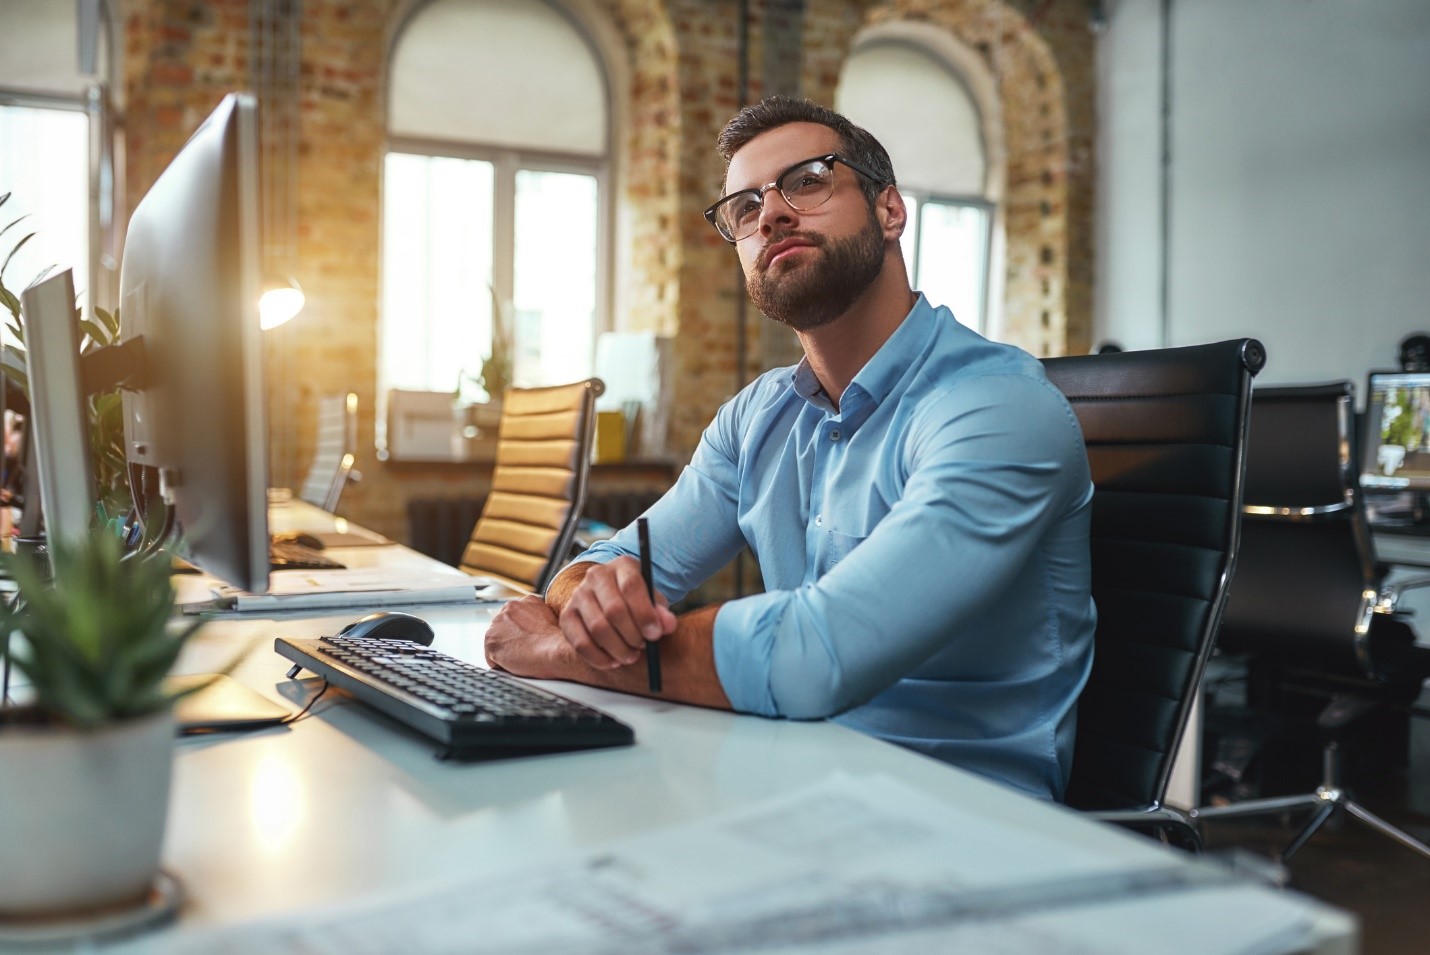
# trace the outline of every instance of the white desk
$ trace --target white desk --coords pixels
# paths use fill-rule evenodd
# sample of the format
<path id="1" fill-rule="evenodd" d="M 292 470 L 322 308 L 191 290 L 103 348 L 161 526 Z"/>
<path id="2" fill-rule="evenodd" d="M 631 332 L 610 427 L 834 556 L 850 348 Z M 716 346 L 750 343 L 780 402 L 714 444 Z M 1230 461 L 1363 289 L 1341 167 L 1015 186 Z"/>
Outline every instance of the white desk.
<path id="1" fill-rule="evenodd" d="M 841 773 L 885 773 L 947 804 L 1131 867 L 1179 864 L 1182 857 L 1145 839 L 1090 823 L 1065 809 L 1022 797 L 964 772 L 832 724 L 767 720 L 636 698 L 571 684 L 550 684 L 551 688 L 604 709 L 635 728 L 635 747 L 476 764 L 436 761 L 432 742 L 344 697 L 323 701 L 299 724 L 244 735 L 190 739 L 179 742 L 164 861 L 185 885 L 188 898 L 178 924 L 122 947 L 137 952 L 195 931 L 333 904 L 435 879 L 495 873 L 755 804 Z M 301 706 L 315 681 L 293 682 L 283 676 L 290 663 L 271 652 L 273 637 L 330 634 L 356 613 L 297 619 L 228 618 L 212 622 L 195 638 L 179 663 L 183 673 L 213 670 L 252 640 L 233 676 L 274 699 Z M 417 610 L 437 629 L 435 648 L 470 661 L 483 661 L 483 633 L 494 607 L 441 605 Z M 1307 902 L 1319 952 L 1355 951 L 1354 919 Z M 425 560 L 399 548 L 356 548 L 375 560 Z M 1133 949 L 1169 951 L 1159 943 Z"/>

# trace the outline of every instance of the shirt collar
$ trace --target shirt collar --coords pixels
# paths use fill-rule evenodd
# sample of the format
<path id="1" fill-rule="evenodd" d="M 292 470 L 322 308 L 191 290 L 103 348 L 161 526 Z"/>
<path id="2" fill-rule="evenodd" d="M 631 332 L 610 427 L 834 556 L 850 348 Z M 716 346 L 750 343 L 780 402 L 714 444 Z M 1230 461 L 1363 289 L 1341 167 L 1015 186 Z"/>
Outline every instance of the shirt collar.
<path id="1" fill-rule="evenodd" d="M 810 368 L 807 358 L 802 358 L 794 370 L 792 380 L 794 391 L 809 403 L 831 414 L 848 414 L 865 405 L 865 398 L 869 399 L 870 410 L 886 400 L 904 373 L 922 351 L 938 326 L 936 312 L 920 292 L 912 309 L 890 337 L 855 376 L 842 397 L 840 408 L 836 409 Z"/>

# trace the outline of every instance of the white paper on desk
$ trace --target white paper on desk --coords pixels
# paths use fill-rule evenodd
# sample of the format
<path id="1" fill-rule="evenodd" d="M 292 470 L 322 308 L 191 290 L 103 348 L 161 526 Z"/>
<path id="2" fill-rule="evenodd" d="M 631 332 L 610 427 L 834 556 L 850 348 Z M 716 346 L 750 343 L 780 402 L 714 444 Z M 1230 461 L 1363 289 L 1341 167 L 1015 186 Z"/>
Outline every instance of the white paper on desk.
<path id="1" fill-rule="evenodd" d="M 488 578 L 475 577 L 460 573 L 439 573 L 371 568 L 352 569 L 284 570 L 271 572 L 269 593 L 254 594 L 223 584 L 213 586 L 212 593 L 217 600 L 238 610 L 261 608 L 285 609 L 357 606 L 384 603 L 420 603 L 470 601 L 475 599 L 476 589 L 492 584 Z"/>
<path id="2" fill-rule="evenodd" d="M 967 949 L 1045 955 L 1103 952 L 1107 926 L 1092 918 L 1100 936 L 1073 922 L 1030 920 L 1061 893 L 1060 911 L 1080 911 L 1067 903 L 1068 893 L 1085 900 L 1123 900 L 1154 875 L 1186 872 L 1189 866 L 1157 861 L 1154 868 L 1130 871 L 1093 851 L 1023 831 L 937 800 L 887 777 L 836 777 L 793 794 L 708 820 L 636 837 L 559 862 L 390 894 L 232 929 L 154 938 L 167 955 L 246 952 L 363 955 L 412 950 L 435 955 L 476 951 L 548 955 L 601 952 L 616 955 L 754 951 L 870 953 L 948 951 L 948 940 L 993 938 L 997 946 Z M 1198 933 L 1195 919 L 1179 937 L 1158 937 L 1158 951 L 1211 953 L 1247 950 L 1246 941 L 1288 937 L 1304 930 L 1299 909 L 1290 904 L 1247 932 Z M 1173 884 L 1165 894 L 1172 899 L 1191 893 Z M 1120 950 L 1148 951 L 1145 938 Z M 1218 921 L 1207 911 L 1200 921 Z"/>

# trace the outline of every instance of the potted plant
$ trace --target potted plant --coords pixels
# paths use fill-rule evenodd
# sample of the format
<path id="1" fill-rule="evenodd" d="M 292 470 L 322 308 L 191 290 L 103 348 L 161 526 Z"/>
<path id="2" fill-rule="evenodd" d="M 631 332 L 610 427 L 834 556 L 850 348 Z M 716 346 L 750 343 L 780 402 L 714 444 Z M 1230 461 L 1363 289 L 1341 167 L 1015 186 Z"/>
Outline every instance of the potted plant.
<path id="1" fill-rule="evenodd" d="M 502 303 L 494 287 L 489 284 L 492 301 L 492 320 L 493 324 L 492 345 L 490 352 L 481 362 L 479 380 L 488 398 L 488 403 L 499 406 L 512 382 L 513 371 L 512 338 L 513 327 L 508 318 L 508 303 Z"/>
<path id="2" fill-rule="evenodd" d="M 87 397 L 92 462 L 95 474 L 95 499 L 104 514 L 118 520 L 133 507 L 126 457 L 122 400 L 118 389 Z M 26 368 L 25 333 L 19 296 L 5 286 L 5 273 L 15 255 L 35 234 L 31 232 L 20 237 L 0 264 L 0 302 L 10 314 L 4 321 L 12 339 L 5 344 L 0 371 L 28 396 L 29 386 Z M 119 313 L 94 306 L 92 320 L 85 318 L 78 307 L 73 313 L 81 344 L 81 355 L 118 343 L 120 331 Z M 0 227 L 0 238 L 24 221 L 22 216 Z M 0 207 L 10 198 L 10 193 L 0 194 Z M 49 273 L 47 268 L 33 281 L 38 281 Z M 146 525 L 146 538 L 151 529 Z"/>
<path id="3" fill-rule="evenodd" d="M 0 918 L 59 916 L 143 902 L 157 878 L 168 803 L 174 735 L 172 704 L 177 694 L 165 690 L 164 679 L 198 622 L 171 631 L 169 623 L 174 599 L 167 556 L 125 556 L 115 534 L 97 527 L 77 544 L 50 546 L 51 578 L 37 561 L 10 554 L 0 556 L 0 564 L 18 584 L 18 602 L 0 615 L 7 641 L 0 640 L 7 661 L 27 684 L 22 705 L 0 708 L 0 912 Z"/>

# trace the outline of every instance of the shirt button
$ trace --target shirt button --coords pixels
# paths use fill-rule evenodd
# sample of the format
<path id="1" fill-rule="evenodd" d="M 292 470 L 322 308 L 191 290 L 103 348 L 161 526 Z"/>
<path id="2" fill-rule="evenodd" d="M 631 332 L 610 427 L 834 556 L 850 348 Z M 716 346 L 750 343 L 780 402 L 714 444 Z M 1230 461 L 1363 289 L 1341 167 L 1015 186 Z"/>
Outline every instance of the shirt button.
<path id="1" fill-rule="evenodd" d="M 822 526 L 823 520 L 822 515 L 818 515 L 815 519 L 815 526 Z"/>
<path id="2" fill-rule="evenodd" d="M 836 429 L 830 432 L 830 437 L 831 441 L 838 441 L 841 436 L 841 432 Z"/>

